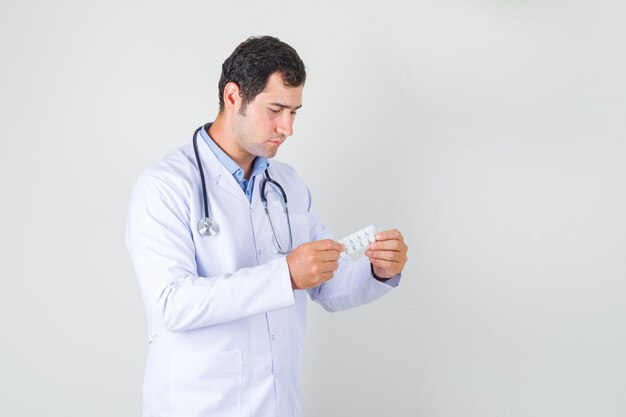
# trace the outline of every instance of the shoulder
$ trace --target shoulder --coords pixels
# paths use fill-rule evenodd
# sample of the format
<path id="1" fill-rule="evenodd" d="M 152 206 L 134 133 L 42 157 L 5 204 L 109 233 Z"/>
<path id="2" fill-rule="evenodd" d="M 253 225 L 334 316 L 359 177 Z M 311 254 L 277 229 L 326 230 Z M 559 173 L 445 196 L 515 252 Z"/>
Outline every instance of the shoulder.
<path id="1" fill-rule="evenodd" d="M 155 162 L 144 170 L 137 179 L 134 186 L 135 190 L 141 189 L 143 194 L 153 192 L 175 194 L 190 194 L 197 181 L 197 170 L 192 144 L 188 144 L 180 147 Z"/>
<path id="2" fill-rule="evenodd" d="M 296 171 L 291 165 L 281 162 L 275 160 L 271 160 L 269 170 L 270 174 L 277 179 L 282 179 L 286 181 L 290 181 L 301 183 L 304 187 L 304 183 L 303 181 Z"/>
<path id="3" fill-rule="evenodd" d="M 194 172 L 197 172 L 195 163 L 189 156 L 193 157 L 193 149 L 189 154 L 189 148 L 183 146 L 168 154 L 148 167 L 136 180 L 132 188 L 128 210 L 127 226 L 130 230 L 141 231 L 138 236 L 148 233 L 158 233 L 153 227 L 161 227 L 168 228 L 175 224 L 188 227 L 193 198 L 197 185 L 194 181 Z"/>
<path id="4" fill-rule="evenodd" d="M 311 203 L 311 198 L 309 190 L 306 184 L 296 171 L 291 165 L 273 160 L 270 163 L 269 171 L 272 178 L 282 186 L 288 196 L 290 203 L 290 207 L 293 207 L 292 203 L 297 204 L 297 203 L 301 204 L 300 211 L 307 211 Z"/>
<path id="5" fill-rule="evenodd" d="M 140 175 L 139 179 L 168 181 L 175 180 L 184 180 L 192 177 L 197 171 L 192 145 L 188 144 L 176 149 L 151 165 Z"/>

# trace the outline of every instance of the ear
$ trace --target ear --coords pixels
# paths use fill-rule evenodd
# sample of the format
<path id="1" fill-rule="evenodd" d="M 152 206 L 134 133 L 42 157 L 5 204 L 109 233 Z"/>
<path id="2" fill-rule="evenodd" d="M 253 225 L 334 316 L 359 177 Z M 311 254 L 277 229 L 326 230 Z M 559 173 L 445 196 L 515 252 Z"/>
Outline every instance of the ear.
<path id="1" fill-rule="evenodd" d="M 236 83 L 232 82 L 228 82 L 224 88 L 224 106 L 227 111 L 239 111 L 240 105 L 241 107 L 242 98 L 239 87 Z"/>

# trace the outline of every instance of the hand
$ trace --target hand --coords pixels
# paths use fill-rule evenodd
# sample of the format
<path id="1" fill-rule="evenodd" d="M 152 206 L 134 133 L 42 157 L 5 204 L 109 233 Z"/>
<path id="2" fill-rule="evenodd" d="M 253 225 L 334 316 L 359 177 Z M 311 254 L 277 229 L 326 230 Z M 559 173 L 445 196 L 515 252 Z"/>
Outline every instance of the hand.
<path id="1" fill-rule="evenodd" d="M 332 278 L 338 267 L 338 262 L 341 252 L 344 248 L 342 244 L 329 239 L 326 240 L 316 241 L 305 243 L 299 246 L 286 256 L 291 278 L 293 289 L 305 289 L 315 287 Z"/>
<path id="2" fill-rule="evenodd" d="M 396 275 L 402 271 L 407 261 L 407 255 L 408 247 L 404 242 L 402 234 L 397 229 L 377 233 L 375 237 L 376 241 L 370 244 L 365 254 L 369 259 L 373 267 L 374 274 L 380 278 L 390 278 Z"/>

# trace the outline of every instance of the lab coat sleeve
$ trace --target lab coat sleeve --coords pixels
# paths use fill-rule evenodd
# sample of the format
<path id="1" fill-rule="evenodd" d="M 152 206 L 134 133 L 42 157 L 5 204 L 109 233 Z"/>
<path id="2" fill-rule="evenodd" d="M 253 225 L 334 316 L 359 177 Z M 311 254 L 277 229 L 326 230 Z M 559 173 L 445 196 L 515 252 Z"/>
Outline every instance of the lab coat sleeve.
<path id="1" fill-rule="evenodd" d="M 295 304 L 286 258 L 279 258 L 260 266 L 245 268 L 218 276 L 198 277 L 195 256 L 195 248 L 190 228 L 188 198 L 191 188 L 178 190 L 179 184 L 175 185 L 158 177 L 148 177 L 144 176 L 136 182 L 132 193 L 127 222 L 126 243 L 132 258 L 141 289 L 148 318 L 169 331 L 184 331 L 229 322 L 253 315 L 286 307 Z"/>
<path id="2" fill-rule="evenodd" d="M 401 273 L 383 282 L 379 281 L 373 275 L 368 257 L 363 257 L 354 262 L 349 258 L 340 258 L 339 267 L 332 278 L 319 286 L 308 290 L 310 298 L 328 311 L 334 312 L 349 309 L 375 300 L 390 292 L 398 285 L 401 278 Z M 309 205 L 308 209 L 311 240 L 333 239 L 332 233 L 320 223 L 317 215 L 310 202 L 311 198 L 309 192 Z"/>
<path id="3" fill-rule="evenodd" d="M 332 312 L 341 311 L 371 302 L 392 291 L 398 284 L 402 274 L 397 275 L 385 282 L 381 282 L 372 276 L 369 259 L 365 257 L 353 262 L 349 260 L 340 262 L 339 268 L 335 273 L 333 278 L 317 287 L 313 288 L 309 290 L 309 295 L 311 299 L 318 303 L 326 310 Z"/>

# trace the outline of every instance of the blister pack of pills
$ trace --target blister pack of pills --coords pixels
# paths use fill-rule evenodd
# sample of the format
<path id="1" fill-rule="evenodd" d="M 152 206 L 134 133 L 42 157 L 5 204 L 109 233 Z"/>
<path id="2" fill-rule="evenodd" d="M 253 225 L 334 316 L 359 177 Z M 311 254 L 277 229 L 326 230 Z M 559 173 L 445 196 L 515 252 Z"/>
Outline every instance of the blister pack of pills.
<path id="1" fill-rule="evenodd" d="M 376 231 L 373 225 L 370 225 L 358 231 L 353 233 L 346 237 L 338 241 L 345 246 L 344 252 L 342 252 L 341 256 L 355 255 L 365 250 L 369 245 L 375 241 L 375 235 Z"/>

